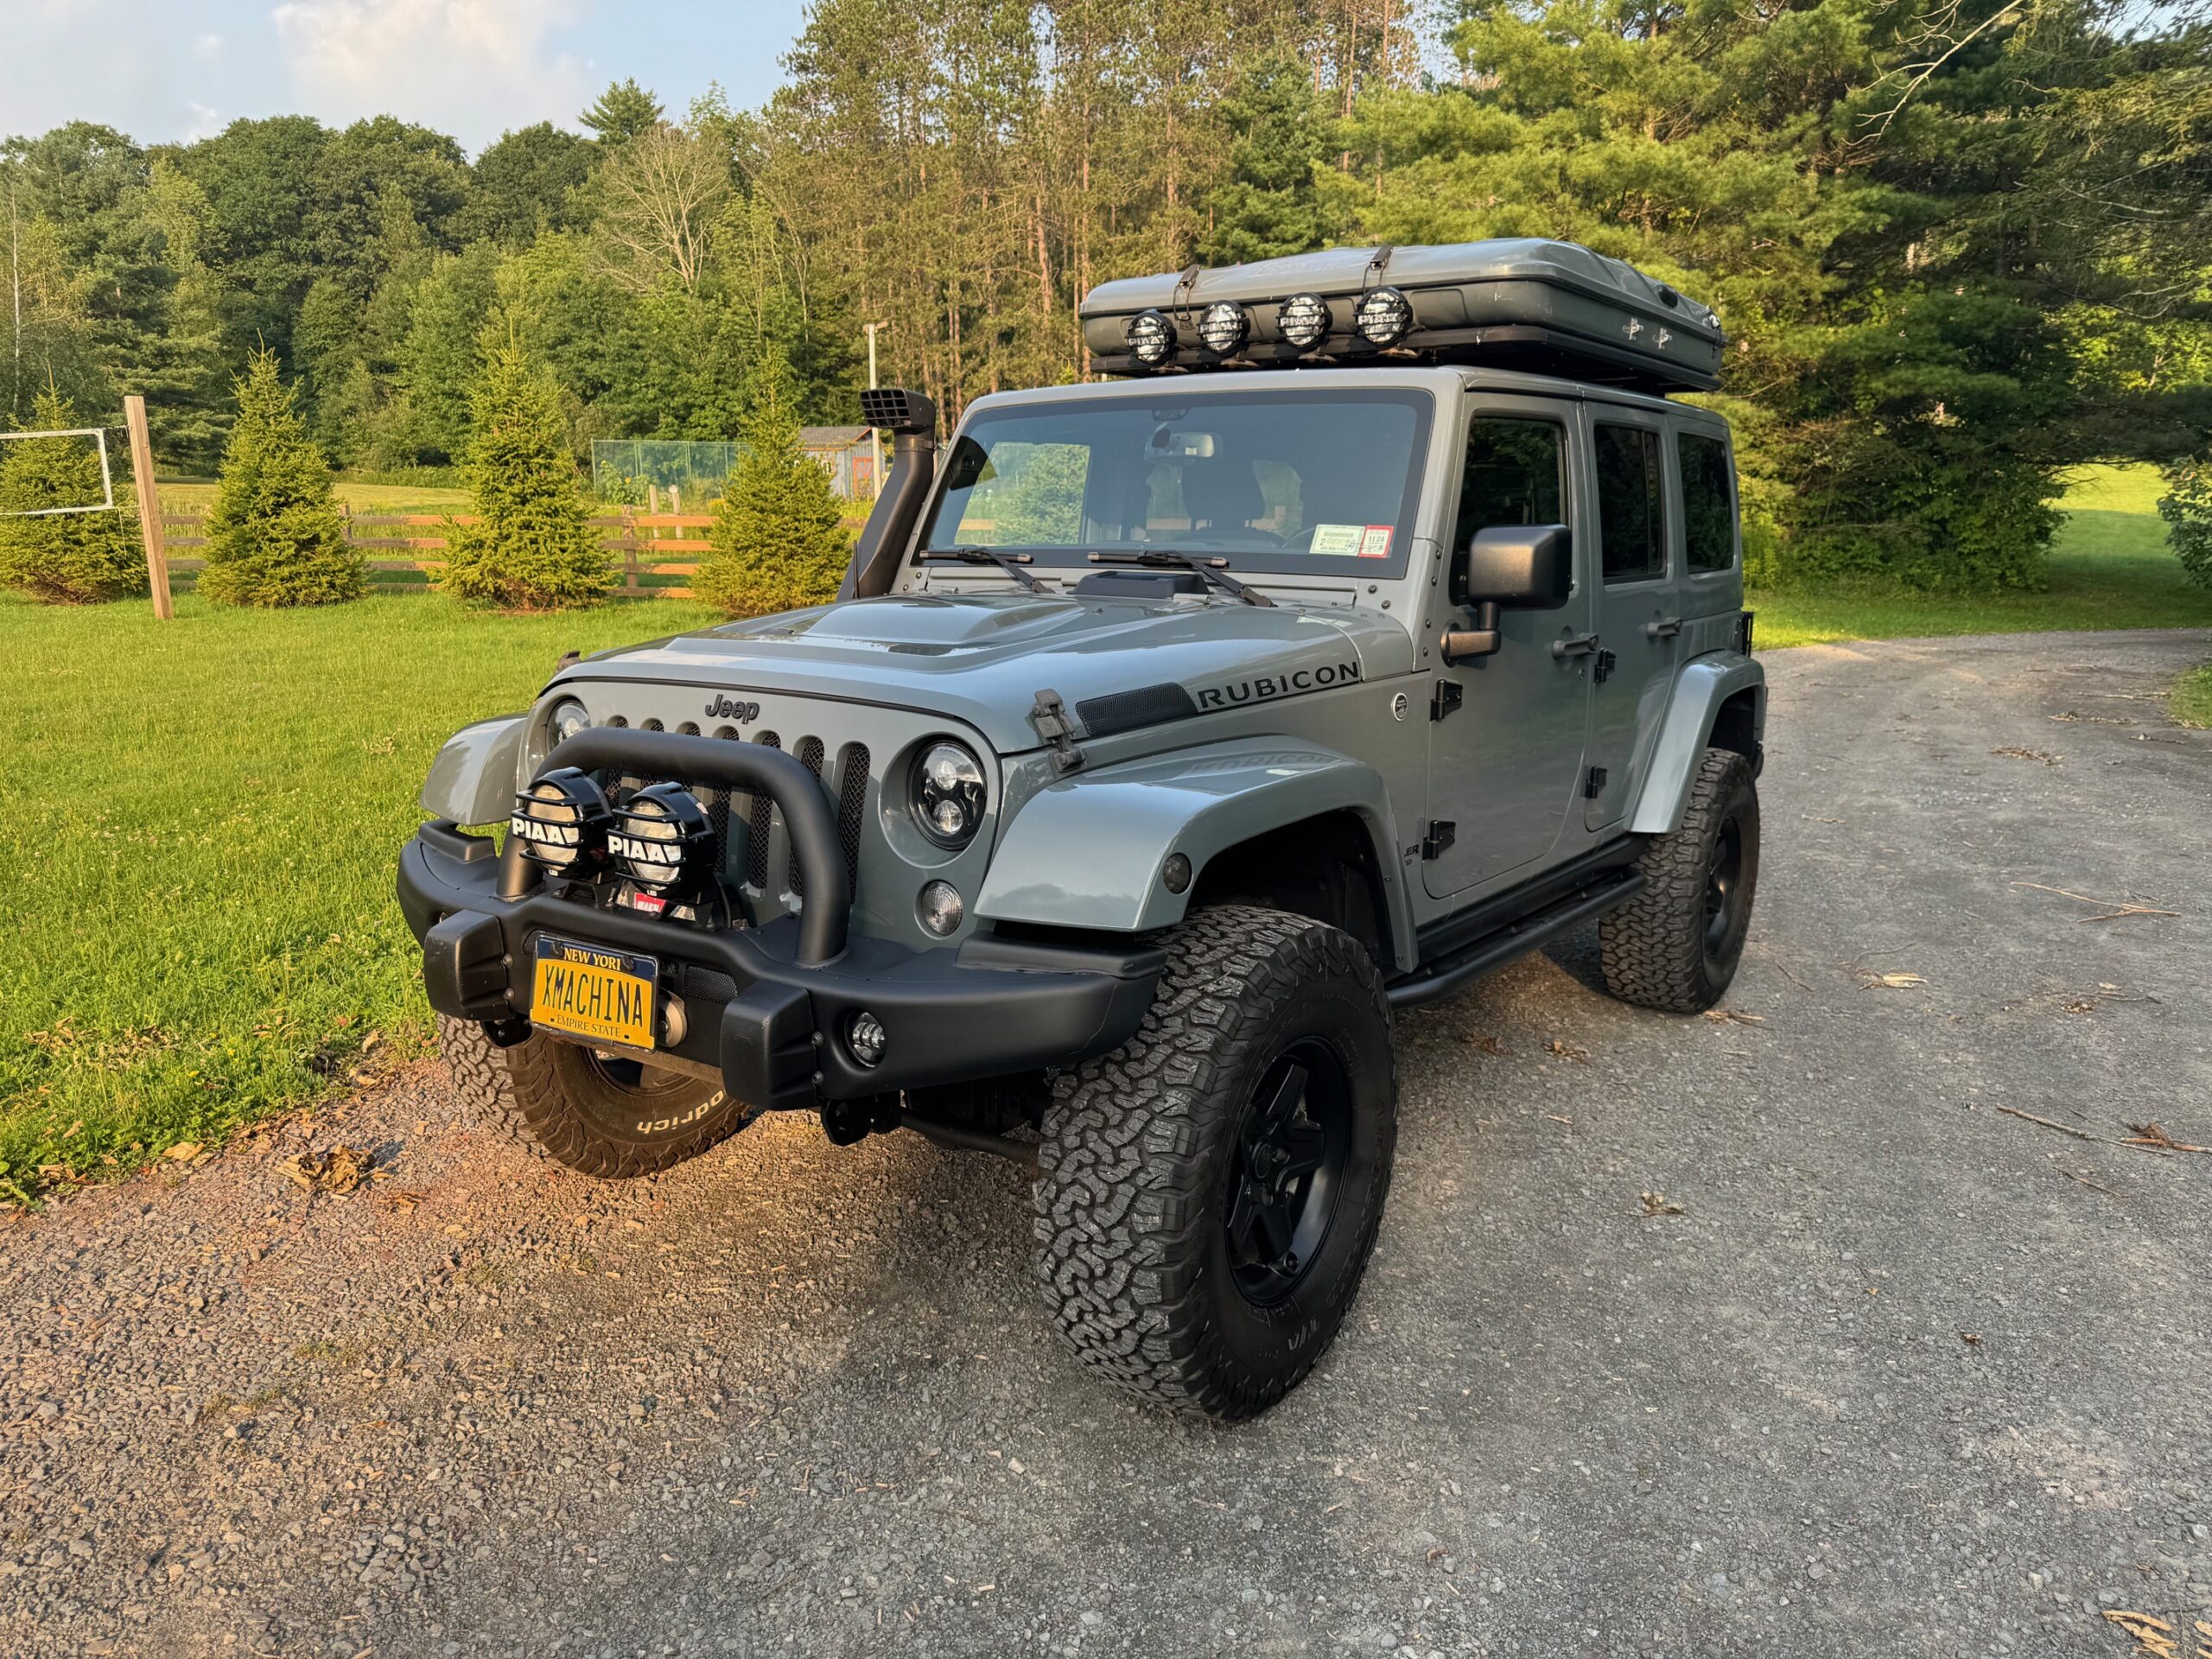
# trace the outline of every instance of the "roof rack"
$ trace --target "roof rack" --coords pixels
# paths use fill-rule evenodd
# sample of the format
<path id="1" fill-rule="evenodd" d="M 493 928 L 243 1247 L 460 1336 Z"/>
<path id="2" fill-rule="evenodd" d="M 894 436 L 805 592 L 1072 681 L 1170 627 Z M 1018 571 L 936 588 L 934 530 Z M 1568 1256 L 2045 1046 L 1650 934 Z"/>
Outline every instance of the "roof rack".
<path id="1" fill-rule="evenodd" d="M 1340 249 L 1219 268 L 1200 267 L 1099 284 L 1077 308 L 1096 371 L 1122 375 L 1262 367 L 1458 362 L 1526 369 L 1658 393 L 1717 390 L 1726 338 L 1714 311 L 1628 265 L 1573 243 L 1522 238 L 1436 246 Z"/>

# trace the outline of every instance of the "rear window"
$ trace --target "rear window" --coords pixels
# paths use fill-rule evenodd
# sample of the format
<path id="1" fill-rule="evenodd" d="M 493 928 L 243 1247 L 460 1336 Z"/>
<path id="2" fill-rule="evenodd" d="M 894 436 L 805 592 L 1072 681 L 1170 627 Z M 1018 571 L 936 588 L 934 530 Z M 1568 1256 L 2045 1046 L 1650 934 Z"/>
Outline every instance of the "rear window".
<path id="1" fill-rule="evenodd" d="M 1707 435 L 1684 432 L 1677 435 L 1678 462 L 1681 478 L 1684 525 L 1688 566 L 1694 571 L 1719 571 L 1730 569 L 1735 562 L 1735 547 L 1732 474 L 1726 443 Z"/>

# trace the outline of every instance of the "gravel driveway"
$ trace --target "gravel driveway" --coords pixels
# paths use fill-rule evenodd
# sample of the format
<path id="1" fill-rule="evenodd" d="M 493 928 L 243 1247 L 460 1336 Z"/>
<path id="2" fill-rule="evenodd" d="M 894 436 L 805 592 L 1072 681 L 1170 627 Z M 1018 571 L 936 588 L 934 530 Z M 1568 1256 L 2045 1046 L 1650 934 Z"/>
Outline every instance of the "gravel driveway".
<path id="1" fill-rule="evenodd" d="M 1259 1423 L 1216 1433 L 1150 1415 L 1086 1380 L 1055 1348 L 1027 1276 L 1027 1199 L 1017 1169 L 895 1136 L 838 1152 L 806 1121 L 771 1122 L 667 1177 L 614 1187 L 548 1170 L 461 1127 L 435 1065 L 205 1162 L 80 1195 L 0 1232 L 0 1650 L 11 1655 L 1329 1654 L 2128 1655 L 2109 1609 L 2164 1618 L 2187 1659 L 2212 1591 L 2212 1157 L 2121 1145 L 2135 1123 L 2212 1146 L 2212 737 L 2165 722 L 2164 684 L 2212 649 L 2204 634 L 2073 635 L 1809 648 L 1774 656 L 1764 888 L 1729 1017 L 1676 1020 L 1608 1001 L 1586 937 L 1408 1020 L 1398 1179 L 1371 1277 L 1342 1339 L 1305 1388 Z M 283 1160 L 340 1141 L 378 1152 L 391 1178 L 347 1198 L 302 1193 Z M 2108 915 L 2124 898 L 2177 914 Z"/>

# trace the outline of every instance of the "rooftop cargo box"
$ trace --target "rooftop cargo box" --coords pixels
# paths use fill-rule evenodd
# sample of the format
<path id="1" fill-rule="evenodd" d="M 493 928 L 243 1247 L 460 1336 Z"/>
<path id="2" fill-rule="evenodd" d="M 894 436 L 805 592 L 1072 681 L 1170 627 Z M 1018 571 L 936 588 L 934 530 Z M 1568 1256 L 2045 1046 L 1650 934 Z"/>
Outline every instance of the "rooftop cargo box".
<path id="1" fill-rule="evenodd" d="M 1725 338 L 1713 310 L 1626 264 L 1573 243 L 1522 238 L 1445 245 L 1333 250 L 1216 269 L 1200 268 L 1106 283 L 1090 291 L 1077 311 L 1096 371 L 1116 374 L 1239 367 L 1402 360 L 1465 361 L 1527 369 L 1657 392 L 1716 389 Z M 1156 359 L 1147 362 L 1132 349 L 1130 325 L 1147 312 L 1165 319 L 1172 335 L 1147 322 L 1138 329 Z M 1284 333 L 1284 312 L 1291 301 L 1293 336 L 1301 321 L 1321 336 L 1301 346 Z M 1363 300 L 1369 303 L 1381 345 L 1354 326 Z M 1410 315 L 1396 316 L 1397 305 L 1378 289 L 1402 294 Z M 1222 307 L 1205 333 L 1200 328 L 1211 307 Z"/>

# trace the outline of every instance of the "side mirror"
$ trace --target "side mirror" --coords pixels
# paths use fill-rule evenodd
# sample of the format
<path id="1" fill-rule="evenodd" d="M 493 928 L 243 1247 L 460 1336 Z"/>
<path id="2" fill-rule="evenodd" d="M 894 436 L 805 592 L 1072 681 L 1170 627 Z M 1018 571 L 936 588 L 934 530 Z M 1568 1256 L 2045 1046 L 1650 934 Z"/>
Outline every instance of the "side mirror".
<path id="1" fill-rule="evenodd" d="M 1477 612 L 1474 628 L 1446 632 L 1440 643 L 1446 664 L 1497 652 L 1500 643 L 1498 613 L 1504 608 L 1544 610 L 1560 608 L 1569 601 L 1573 583 L 1571 531 L 1565 525 L 1489 526 L 1477 532 L 1452 573 L 1451 597 L 1454 604 L 1472 604 Z"/>

